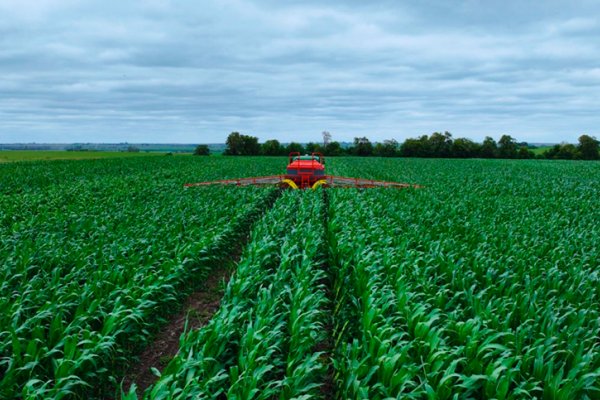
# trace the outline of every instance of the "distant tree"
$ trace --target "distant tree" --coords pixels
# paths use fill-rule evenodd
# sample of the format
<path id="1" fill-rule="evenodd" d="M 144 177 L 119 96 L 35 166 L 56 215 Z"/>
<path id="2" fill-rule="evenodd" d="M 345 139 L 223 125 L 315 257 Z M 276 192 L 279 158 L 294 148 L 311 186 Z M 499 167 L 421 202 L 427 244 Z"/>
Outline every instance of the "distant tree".
<path id="1" fill-rule="evenodd" d="M 240 155 L 243 153 L 244 143 L 242 136 L 239 132 L 233 132 L 229 134 L 229 135 L 226 141 L 226 148 L 223 155 Z"/>
<path id="2" fill-rule="evenodd" d="M 486 136 L 480 148 L 480 151 L 479 156 L 482 158 L 493 158 L 497 157 L 498 149 L 497 143 L 496 142 L 492 137 Z"/>
<path id="3" fill-rule="evenodd" d="M 398 142 L 394 139 L 389 139 L 391 140 L 386 140 L 382 143 L 377 143 L 373 150 L 373 155 L 381 157 L 394 157 L 399 155 L 398 150 L 399 146 Z"/>
<path id="4" fill-rule="evenodd" d="M 193 153 L 193 155 L 200 156 L 206 156 L 210 155 L 210 151 L 208 146 L 206 145 L 197 145 Z"/>
<path id="5" fill-rule="evenodd" d="M 451 153 L 452 157 L 461 158 L 468 158 L 477 157 L 479 153 L 480 149 L 480 145 L 468 139 L 464 138 L 456 138 L 452 143 L 451 149 Z"/>
<path id="6" fill-rule="evenodd" d="M 544 151 L 543 154 L 544 158 L 549 159 L 556 159 L 558 154 L 560 153 L 560 145 L 558 144 L 556 144 L 549 149 Z"/>
<path id="7" fill-rule="evenodd" d="M 600 158 L 599 150 L 599 146 L 600 142 L 594 137 L 591 137 L 587 135 L 583 135 L 579 137 L 579 143 L 577 147 L 579 153 L 582 159 L 587 160 L 596 160 Z"/>
<path id="8" fill-rule="evenodd" d="M 520 146 L 517 156 L 520 159 L 530 159 L 535 158 L 535 153 L 533 152 L 525 145 L 526 146 Z"/>
<path id="9" fill-rule="evenodd" d="M 575 159 L 580 159 L 580 154 L 576 146 L 572 144 L 564 143 L 560 143 L 562 144 L 557 144 L 547 150 L 543 153 L 544 157 L 548 159 L 564 159 L 568 160 Z"/>
<path id="10" fill-rule="evenodd" d="M 400 152 L 401 156 L 406 157 L 428 157 L 431 155 L 431 151 L 427 135 L 423 135 L 416 139 L 412 138 L 406 139 L 400 147 Z"/>
<path id="11" fill-rule="evenodd" d="M 305 150 L 302 144 L 294 142 L 290 142 L 286 148 L 286 152 L 289 153 L 294 152 L 298 152 L 302 154 L 305 153 Z"/>
<path id="12" fill-rule="evenodd" d="M 258 138 L 252 136 L 242 135 L 243 141 L 244 155 L 259 155 L 260 153 L 260 145 L 258 142 Z"/>
<path id="13" fill-rule="evenodd" d="M 432 157 L 441 157 L 446 158 L 451 156 L 452 140 L 452 135 L 447 131 L 443 134 L 437 132 L 433 132 L 428 139 Z"/>
<path id="14" fill-rule="evenodd" d="M 358 156 L 369 156 L 373 155 L 373 146 L 367 137 L 356 137 L 354 140 L 354 144 L 351 150 L 351 153 Z"/>
<path id="15" fill-rule="evenodd" d="M 509 135 L 503 135 L 498 142 L 498 158 L 506 158 L 508 159 L 517 158 L 517 145 L 516 140 Z"/>
<path id="16" fill-rule="evenodd" d="M 138 152 L 140 151 L 138 147 L 130 145 L 127 148 L 127 152 Z"/>
<path id="17" fill-rule="evenodd" d="M 325 146 L 323 150 L 323 154 L 327 156 L 339 156 L 343 154 L 344 152 L 339 142 L 335 141 L 331 141 L 333 142 L 330 142 Z"/>
<path id="18" fill-rule="evenodd" d="M 224 150 L 224 155 L 256 155 L 260 154 L 260 146 L 258 142 L 258 138 L 252 136 L 242 135 L 238 132 L 232 132 L 228 137 L 226 143 L 227 147 L 225 151 Z"/>
<path id="19" fill-rule="evenodd" d="M 310 142 L 306 144 L 305 149 L 308 154 L 309 152 L 309 154 L 314 152 L 323 153 L 323 148 L 320 144 L 311 142 Z"/>
<path id="20" fill-rule="evenodd" d="M 560 145 L 559 153 L 557 154 L 557 158 L 562 159 L 579 159 L 580 155 L 576 146 L 572 144 L 566 143 Z"/>
<path id="21" fill-rule="evenodd" d="M 272 139 L 274 140 L 268 140 L 263 143 L 261 147 L 261 153 L 264 155 L 271 156 L 275 156 L 282 155 L 285 153 L 285 149 L 283 148 L 278 140 Z"/>

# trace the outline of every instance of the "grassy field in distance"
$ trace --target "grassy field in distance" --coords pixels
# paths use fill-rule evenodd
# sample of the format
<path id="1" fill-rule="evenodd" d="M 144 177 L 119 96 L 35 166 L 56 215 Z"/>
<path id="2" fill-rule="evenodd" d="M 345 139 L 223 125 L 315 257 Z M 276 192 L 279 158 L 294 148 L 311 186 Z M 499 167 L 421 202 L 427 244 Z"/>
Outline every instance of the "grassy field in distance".
<path id="1" fill-rule="evenodd" d="M 531 149 L 532 152 L 537 155 L 542 153 L 552 148 L 552 146 L 542 146 L 535 148 Z"/>
<path id="2" fill-rule="evenodd" d="M 137 157 L 163 155 L 165 153 L 125 152 L 93 151 L 77 151 L 33 150 L 6 150 L 4 151 L 0 151 L 0 163 L 5 162 L 30 161 L 51 160 L 63 160 L 96 159 L 100 159 L 120 157 Z"/>

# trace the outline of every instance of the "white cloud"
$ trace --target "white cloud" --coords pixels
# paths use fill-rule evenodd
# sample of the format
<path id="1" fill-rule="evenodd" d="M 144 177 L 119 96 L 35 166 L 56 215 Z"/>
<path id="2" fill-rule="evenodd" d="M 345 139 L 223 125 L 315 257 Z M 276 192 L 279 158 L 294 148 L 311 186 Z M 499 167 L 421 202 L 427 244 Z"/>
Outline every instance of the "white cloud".
<path id="1" fill-rule="evenodd" d="M 146 2 L 0 1 L 0 141 L 171 141 L 192 142 L 223 141 L 229 131 L 239 130 L 267 138 L 302 141 L 317 140 L 324 129 L 332 130 L 338 140 L 351 140 L 354 135 L 367 135 L 376 140 L 392 137 L 400 139 L 442 129 L 476 139 L 508 133 L 523 140 L 554 141 L 575 140 L 580 132 L 593 133 L 600 121 L 597 116 L 600 54 L 598 40 L 598 5 L 583 2 L 564 11 L 558 3 L 547 3 L 544 7 L 509 1 L 502 7 L 472 0 L 459 6 L 432 0 L 410 5 L 387 1 L 369 2 L 302 2 L 219 0 L 173 2 L 165 0 Z"/>
<path id="2" fill-rule="evenodd" d="M 74 0 L 0 0 L 0 15 L 3 15 L 7 19 L 13 19 L 15 18 L 27 22 L 38 22 L 48 17 L 52 13 L 61 12 L 78 3 Z"/>

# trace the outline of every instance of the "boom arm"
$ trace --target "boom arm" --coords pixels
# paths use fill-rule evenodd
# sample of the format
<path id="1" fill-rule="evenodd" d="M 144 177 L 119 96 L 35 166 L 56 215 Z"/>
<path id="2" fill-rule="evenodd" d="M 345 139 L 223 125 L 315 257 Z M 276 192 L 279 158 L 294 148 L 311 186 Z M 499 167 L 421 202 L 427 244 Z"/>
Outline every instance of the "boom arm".
<path id="1" fill-rule="evenodd" d="M 254 185 L 258 186 L 265 185 L 275 185 L 281 183 L 285 180 L 285 175 L 273 175 L 271 176 L 252 177 L 246 178 L 242 178 L 219 180 L 202 182 L 194 183 L 188 183 L 183 186 L 188 187 L 201 186 L 218 185 L 226 185 L 245 186 Z"/>
<path id="2" fill-rule="evenodd" d="M 361 178 L 345 177 L 339 176 L 327 175 L 323 178 L 326 180 L 326 184 L 331 187 L 348 187 L 371 188 L 378 187 L 401 188 L 418 188 L 422 186 L 410 184 L 394 182 L 374 180 Z"/>
<path id="3" fill-rule="evenodd" d="M 345 187 L 368 188 L 382 187 L 402 189 L 403 188 L 420 188 L 421 186 L 412 184 L 393 182 L 375 180 L 360 178 L 347 177 L 328 175 L 324 175 L 316 182 L 321 182 L 315 186 L 338 187 Z M 296 184 L 292 185 L 285 175 L 274 175 L 268 176 L 243 178 L 219 180 L 184 184 L 185 187 L 205 186 L 214 185 L 223 185 L 246 186 L 252 185 L 257 186 L 265 186 L 288 185 L 293 188 L 297 188 Z"/>

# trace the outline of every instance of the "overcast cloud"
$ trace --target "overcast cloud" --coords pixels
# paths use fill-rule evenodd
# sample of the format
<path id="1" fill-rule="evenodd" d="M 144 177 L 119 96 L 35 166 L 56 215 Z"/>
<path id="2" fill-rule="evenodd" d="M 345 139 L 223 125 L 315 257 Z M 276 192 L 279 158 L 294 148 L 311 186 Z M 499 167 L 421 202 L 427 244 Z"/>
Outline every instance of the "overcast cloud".
<path id="1" fill-rule="evenodd" d="M 583 132 L 600 137 L 600 2 L 596 1 L 383 1 L 243 1 L 239 0 L 153 1 L 0 0 L 0 142 L 146 142 L 219 143 L 233 130 L 267 139 L 304 141 L 319 140 L 323 129 L 331 132 L 335 140 L 352 140 L 353 136 L 366 135 L 373 140 L 399 139 L 444 130 L 477 140 L 506 133 L 529 142 L 575 141 Z"/>

